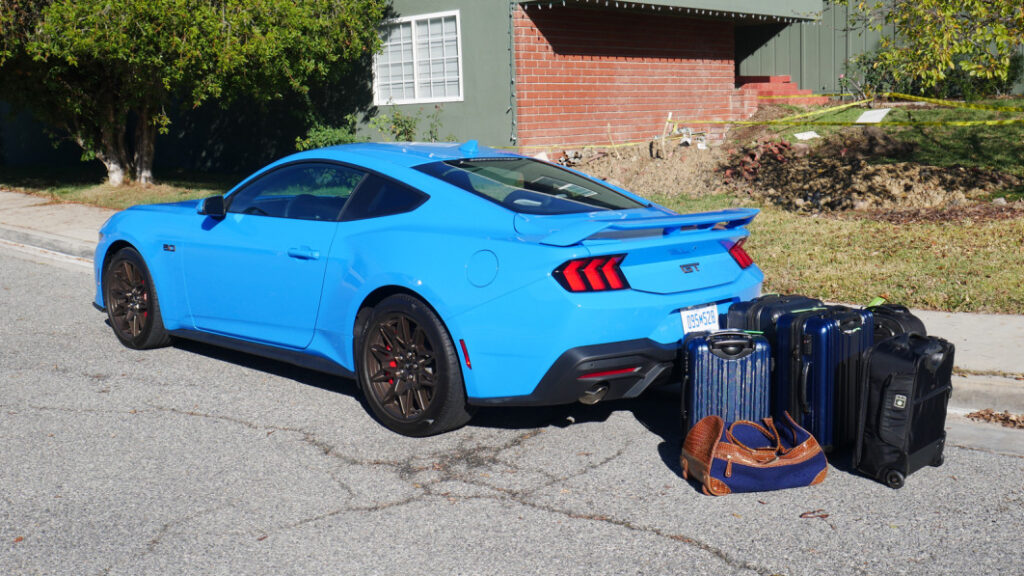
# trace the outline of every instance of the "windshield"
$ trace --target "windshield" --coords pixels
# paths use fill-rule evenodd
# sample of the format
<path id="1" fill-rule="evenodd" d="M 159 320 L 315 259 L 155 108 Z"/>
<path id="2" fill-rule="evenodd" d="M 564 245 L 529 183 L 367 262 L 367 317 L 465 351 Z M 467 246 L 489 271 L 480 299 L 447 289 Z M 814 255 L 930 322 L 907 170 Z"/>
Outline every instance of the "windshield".
<path id="1" fill-rule="evenodd" d="M 511 157 L 507 158 L 464 159 L 426 164 L 415 168 L 420 171 L 500 204 L 516 212 L 536 214 L 561 214 L 607 210 L 618 210 L 640 208 L 644 205 L 607 187 L 552 164 L 528 158 Z"/>

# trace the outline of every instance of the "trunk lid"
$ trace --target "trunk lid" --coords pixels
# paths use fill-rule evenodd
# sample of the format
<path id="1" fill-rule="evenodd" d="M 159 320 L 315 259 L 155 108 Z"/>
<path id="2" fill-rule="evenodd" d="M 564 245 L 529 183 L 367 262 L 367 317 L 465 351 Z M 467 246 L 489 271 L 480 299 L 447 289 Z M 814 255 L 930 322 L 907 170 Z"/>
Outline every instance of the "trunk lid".
<path id="1" fill-rule="evenodd" d="M 520 214 L 516 216 L 516 229 L 525 236 L 541 244 L 556 246 L 584 246 L 592 256 L 626 254 L 619 267 L 632 289 L 651 293 L 670 294 L 714 287 L 734 282 L 744 272 L 727 250 L 749 234 L 745 227 L 759 212 L 754 209 L 735 209 L 695 214 L 679 215 L 657 208 L 649 209 L 549 216 L 532 216 Z"/>

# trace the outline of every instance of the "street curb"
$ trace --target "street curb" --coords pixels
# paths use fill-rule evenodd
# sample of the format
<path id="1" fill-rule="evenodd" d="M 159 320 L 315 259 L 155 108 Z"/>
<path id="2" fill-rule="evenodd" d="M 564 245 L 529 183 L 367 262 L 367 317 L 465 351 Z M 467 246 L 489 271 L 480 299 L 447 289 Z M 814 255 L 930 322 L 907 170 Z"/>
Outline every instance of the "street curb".
<path id="1" fill-rule="evenodd" d="M 74 257 L 92 260 L 95 252 L 96 244 L 90 243 L 48 233 L 0 224 L 0 239 L 29 246 L 41 248 Z"/>
<path id="2" fill-rule="evenodd" d="M 1000 412 L 1005 411 L 1018 414 L 1024 413 L 1024 382 L 1011 378 L 992 376 L 960 375 L 954 374 L 952 378 L 953 395 L 950 401 L 950 407 L 968 411 L 990 408 Z"/>

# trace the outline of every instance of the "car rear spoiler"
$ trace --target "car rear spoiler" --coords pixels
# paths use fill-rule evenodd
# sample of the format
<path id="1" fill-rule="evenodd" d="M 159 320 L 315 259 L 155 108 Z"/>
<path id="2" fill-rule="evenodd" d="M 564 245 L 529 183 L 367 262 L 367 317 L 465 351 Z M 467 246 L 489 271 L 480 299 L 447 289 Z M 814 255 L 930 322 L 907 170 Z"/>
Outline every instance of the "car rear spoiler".
<path id="1" fill-rule="evenodd" d="M 682 230 L 727 229 L 737 228 L 749 224 L 760 211 L 756 209 L 742 208 L 676 216 L 609 220 L 590 220 L 572 225 L 547 235 L 540 242 L 541 244 L 564 247 L 577 244 L 601 232 L 616 231 L 630 231 L 662 229 L 665 236 Z"/>

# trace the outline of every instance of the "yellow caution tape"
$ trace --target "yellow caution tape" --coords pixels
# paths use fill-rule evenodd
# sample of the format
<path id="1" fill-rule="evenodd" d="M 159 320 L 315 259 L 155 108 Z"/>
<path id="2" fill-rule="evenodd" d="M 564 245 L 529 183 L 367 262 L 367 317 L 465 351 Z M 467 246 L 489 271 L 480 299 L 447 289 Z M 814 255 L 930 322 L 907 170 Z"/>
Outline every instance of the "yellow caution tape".
<path id="1" fill-rule="evenodd" d="M 899 93 L 884 93 L 880 95 L 889 98 L 928 103 L 945 106 L 977 110 L 981 110 L 1003 112 L 1024 112 L 1024 108 L 994 106 L 947 100 L 916 96 Z"/>
<path id="2" fill-rule="evenodd" d="M 843 93 L 839 94 L 806 94 L 800 95 L 796 94 L 792 95 L 770 95 L 758 96 L 759 99 L 781 99 L 804 98 L 816 98 L 820 97 L 835 98 L 854 96 L 854 94 L 848 93 Z"/>
<path id="3" fill-rule="evenodd" d="M 866 99 L 808 112 L 785 117 L 774 121 L 766 121 L 772 123 L 779 123 L 802 118 L 824 115 L 828 113 L 841 111 L 853 107 L 870 102 L 873 99 Z"/>
<path id="4" fill-rule="evenodd" d="M 672 121 L 674 131 L 680 126 L 684 126 L 698 124 L 731 124 L 754 125 L 779 124 L 785 124 L 801 118 L 806 118 L 823 115 L 833 112 L 837 112 L 872 101 L 871 98 L 862 100 L 798 114 L 796 114 L 775 120 L 765 121 L 732 121 L 720 120 L 698 121 Z M 803 122 L 796 124 L 803 124 Z"/>
<path id="5" fill-rule="evenodd" d="M 836 121 L 802 120 L 809 118 L 847 109 L 874 101 L 873 97 L 822 109 L 797 114 L 774 120 L 759 121 L 743 120 L 681 120 L 669 122 L 675 132 L 680 127 L 722 125 L 757 126 L 773 125 L 782 126 L 866 126 L 874 123 L 860 123 L 853 121 Z M 912 127 L 917 126 L 947 126 L 960 127 L 983 126 L 998 126 L 1024 124 L 1024 117 L 992 120 L 936 121 L 882 121 L 879 125 Z M 908 95 L 899 93 L 882 93 L 877 96 L 893 99 L 916 101 L 961 108 L 999 112 L 1024 112 L 1024 108 L 999 107 Z M 491 148 L 515 150 L 533 149 L 550 150 L 560 149 L 567 150 L 612 149 L 651 144 L 651 139 L 619 143 L 580 145 L 545 145 L 495 146 Z M 827 96 L 831 97 L 852 96 L 852 94 L 833 94 L 819 95 L 795 95 L 791 97 L 810 97 Z M 683 134 L 671 134 L 664 139 L 669 140 L 676 140 L 688 136 Z M 700 131 L 691 131 L 689 136 L 705 135 Z M 790 96 L 765 96 L 760 98 L 789 98 Z M 657 137 L 653 142 L 659 142 Z"/>

